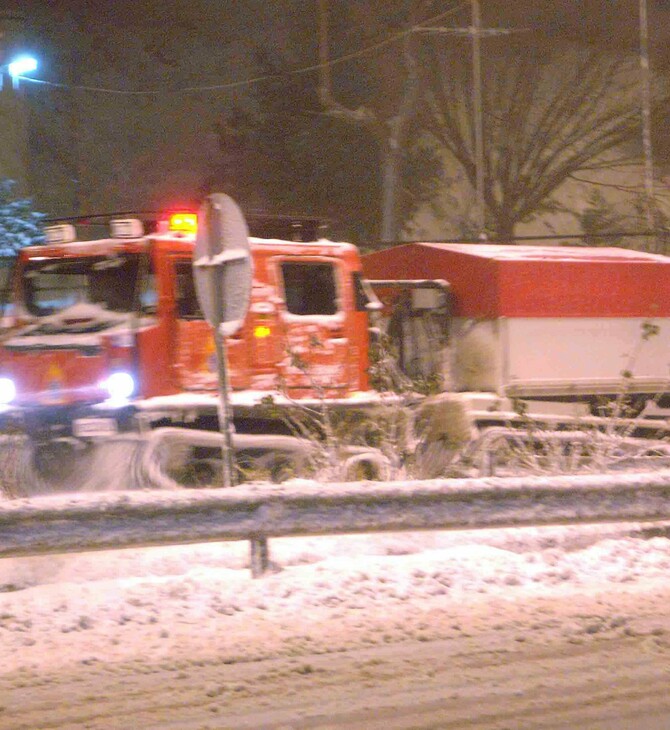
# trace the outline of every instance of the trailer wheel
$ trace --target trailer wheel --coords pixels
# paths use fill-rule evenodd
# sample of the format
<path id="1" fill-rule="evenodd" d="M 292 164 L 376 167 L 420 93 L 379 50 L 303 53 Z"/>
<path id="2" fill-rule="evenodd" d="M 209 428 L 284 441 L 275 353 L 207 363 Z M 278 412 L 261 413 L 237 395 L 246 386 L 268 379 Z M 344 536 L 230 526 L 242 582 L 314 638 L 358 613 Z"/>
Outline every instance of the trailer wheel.
<path id="1" fill-rule="evenodd" d="M 371 481 L 388 481 L 391 476 L 391 466 L 387 457 L 380 450 L 371 450 L 353 455 L 345 459 L 341 466 L 341 478 L 345 481 L 358 481 L 362 480 Z"/>
<path id="2" fill-rule="evenodd" d="M 589 401 L 589 408 L 592 415 L 607 418 L 615 417 L 632 418 L 637 418 L 644 410 L 650 397 L 646 394 L 637 394 L 635 395 L 627 395 L 620 399 L 615 396 L 611 398 L 604 397 Z"/>

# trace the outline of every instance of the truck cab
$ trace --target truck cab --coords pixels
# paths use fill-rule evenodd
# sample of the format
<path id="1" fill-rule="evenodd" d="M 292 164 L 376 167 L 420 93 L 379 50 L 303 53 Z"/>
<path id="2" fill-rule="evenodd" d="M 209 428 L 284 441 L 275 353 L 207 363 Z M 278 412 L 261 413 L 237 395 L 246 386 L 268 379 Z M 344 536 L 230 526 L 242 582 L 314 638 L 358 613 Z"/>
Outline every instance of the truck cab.
<path id="1" fill-rule="evenodd" d="M 144 424 L 187 424 L 216 428 L 218 401 L 218 365 L 212 328 L 203 316 L 196 294 L 192 266 L 197 220 L 183 214 L 165 219 L 149 234 L 138 219 L 111 220 L 109 236 L 93 240 L 78 240 L 75 226 L 66 223 L 47 230 L 46 244 L 21 250 L 14 273 L 12 318 L 0 347 L 0 396 L 5 424 L 13 422 L 39 440 L 100 437 L 138 428 L 138 416 Z M 360 258 L 354 245 L 324 240 L 300 241 L 250 237 L 254 273 L 248 312 L 240 329 L 225 341 L 233 410 L 240 423 L 263 398 L 348 400 L 368 391 L 368 307 L 371 297 L 362 284 Z"/>

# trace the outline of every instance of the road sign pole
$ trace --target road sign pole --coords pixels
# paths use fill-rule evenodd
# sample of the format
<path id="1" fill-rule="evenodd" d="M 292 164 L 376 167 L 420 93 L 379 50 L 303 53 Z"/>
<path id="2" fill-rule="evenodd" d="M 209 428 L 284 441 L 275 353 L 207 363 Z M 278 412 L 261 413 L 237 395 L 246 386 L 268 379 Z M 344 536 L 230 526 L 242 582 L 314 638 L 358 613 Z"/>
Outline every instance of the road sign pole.
<path id="1" fill-rule="evenodd" d="M 208 265 L 210 289 L 213 294 L 213 300 L 216 305 L 213 327 L 217 362 L 219 394 L 218 414 L 219 426 L 222 436 L 222 486 L 226 488 L 236 483 L 233 454 L 232 433 L 233 424 L 230 411 L 229 384 L 225 338 L 220 323 L 224 321 L 223 263 Z M 206 225 L 210 228 L 207 238 L 209 260 L 214 262 L 216 254 L 220 252 L 219 243 L 222 237 L 221 224 L 222 209 L 216 200 L 210 198 L 206 201 L 207 211 Z"/>
<path id="2" fill-rule="evenodd" d="M 217 360 L 219 395 L 218 413 L 220 430 L 222 434 L 222 481 L 225 488 L 237 482 L 234 466 L 233 424 L 229 394 L 229 380 L 225 339 L 236 333 L 242 325 L 248 309 L 253 275 L 247 225 L 241 210 L 231 198 L 224 194 L 214 193 L 207 197 L 199 211 L 199 227 L 195 242 L 193 272 L 198 300 L 207 320 L 213 329 Z"/>
<path id="3" fill-rule="evenodd" d="M 222 487 L 228 487 L 236 483 L 234 464 L 232 436 L 233 426 L 230 409 L 228 372 L 225 339 L 220 328 L 216 328 L 214 334 L 218 367 L 219 401 L 218 410 L 219 426 L 223 437 L 222 448 Z M 218 275 L 217 267 L 212 267 L 212 273 L 214 277 Z"/>

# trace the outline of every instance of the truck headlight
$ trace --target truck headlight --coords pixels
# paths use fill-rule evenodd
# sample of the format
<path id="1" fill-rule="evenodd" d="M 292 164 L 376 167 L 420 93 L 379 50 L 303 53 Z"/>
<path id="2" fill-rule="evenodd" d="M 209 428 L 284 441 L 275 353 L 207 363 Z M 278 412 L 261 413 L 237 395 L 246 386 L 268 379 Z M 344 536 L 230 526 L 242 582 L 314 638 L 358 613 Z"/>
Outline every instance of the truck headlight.
<path id="1" fill-rule="evenodd" d="M 133 394 L 135 390 L 135 382 L 133 376 L 126 372 L 116 372 L 109 376 L 104 383 L 103 386 L 107 391 L 109 395 L 109 399 L 116 402 L 122 402 L 128 400 Z"/>
<path id="2" fill-rule="evenodd" d="M 16 396 L 16 387 L 14 383 L 10 378 L 4 377 L 0 377 L 0 405 L 6 405 L 12 402 Z"/>

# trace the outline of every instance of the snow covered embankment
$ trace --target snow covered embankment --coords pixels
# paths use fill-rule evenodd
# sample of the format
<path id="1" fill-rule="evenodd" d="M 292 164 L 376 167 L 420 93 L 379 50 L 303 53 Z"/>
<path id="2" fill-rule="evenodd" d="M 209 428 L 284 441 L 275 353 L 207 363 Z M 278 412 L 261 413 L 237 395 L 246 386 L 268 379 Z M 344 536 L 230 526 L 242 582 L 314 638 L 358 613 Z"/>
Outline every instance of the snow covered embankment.
<path id="1" fill-rule="evenodd" d="M 621 535 L 636 526 L 575 528 L 531 528 L 455 533 L 437 532 L 338 537 L 276 539 L 272 543 L 274 560 L 281 569 L 261 580 L 251 580 L 248 571 L 248 549 L 245 543 L 216 544 L 142 549 L 52 557 L 0 559 L 0 643 L 3 647 L 3 671 L 9 672 L 21 667 L 41 669 L 79 662 L 113 662 L 167 656 L 180 647 L 193 657 L 212 655 L 232 661 L 285 653 L 298 641 L 309 641 L 314 651 L 328 651 L 360 641 L 364 644 L 377 641 L 383 631 L 384 641 L 403 640 L 411 631 L 440 632 L 440 622 L 412 625 L 423 616 L 441 617 L 448 623 L 481 605 L 523 604 L 539 597 L 571 605 L 570 597 L 592 595 L 612 590 L 650 593 L 665 586 L 670 565 L 670 541 L 661 536 L 649 540 Z"/>

